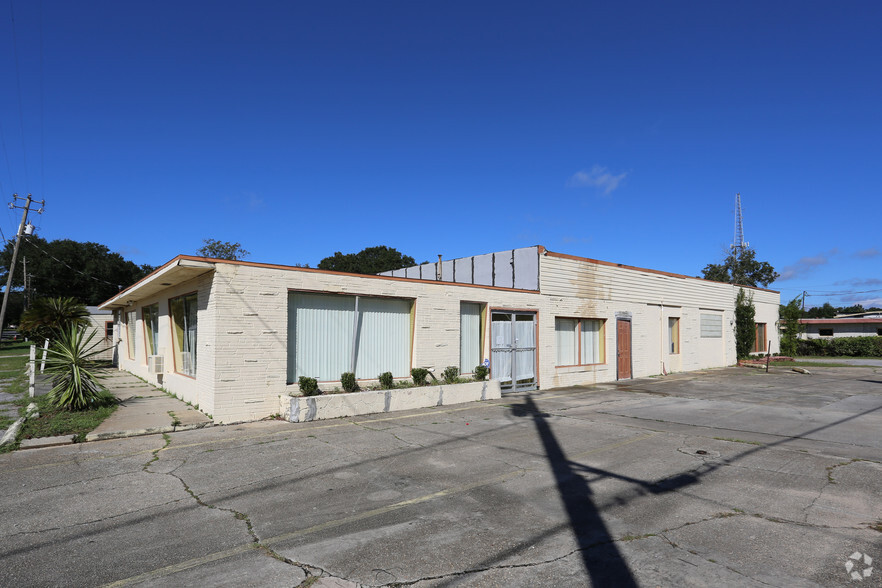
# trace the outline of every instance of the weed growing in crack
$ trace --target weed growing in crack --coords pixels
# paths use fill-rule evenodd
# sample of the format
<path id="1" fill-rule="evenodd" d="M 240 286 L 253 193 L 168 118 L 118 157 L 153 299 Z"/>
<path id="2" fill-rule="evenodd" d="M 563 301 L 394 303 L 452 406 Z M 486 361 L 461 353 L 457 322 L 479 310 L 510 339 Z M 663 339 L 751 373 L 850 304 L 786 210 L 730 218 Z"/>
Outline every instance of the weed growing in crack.
<path id="1" fill-rule="evenodd" d="M 762 446 L 764 443 L 753 441 L 749 441 L 735 438 L 715 437 L 713 438 L 716 440 L 739 443 L 753 445 Z"/>
<path id="2" fill-rule="evenodd" d="M 644 539 L 656 536 L 656 534 L 652 533 L 646 533 L 648 534 L 636 535 L 627 534 L 620 538 L 620 541 L 630 542 L 631 541 Z"/>

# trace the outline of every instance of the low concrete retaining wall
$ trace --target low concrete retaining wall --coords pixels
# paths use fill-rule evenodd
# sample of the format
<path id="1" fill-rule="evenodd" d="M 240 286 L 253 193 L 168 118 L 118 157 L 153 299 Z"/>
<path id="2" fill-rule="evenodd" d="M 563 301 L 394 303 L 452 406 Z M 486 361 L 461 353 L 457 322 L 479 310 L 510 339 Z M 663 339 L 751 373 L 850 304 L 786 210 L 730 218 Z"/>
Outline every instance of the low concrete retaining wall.
<path id="1" fill-rule="evenodd" d="M 280 396 L 280 414 L 291 422 L 303 422 L 369 414 L 390 412 L 435 406 L 450 405 L 475 401 L 501 398 L 501 390 L 499 382 L 495 380 L 488 381 L 387 390 L 336 394 L 324 394 L 316 396 Z"/>

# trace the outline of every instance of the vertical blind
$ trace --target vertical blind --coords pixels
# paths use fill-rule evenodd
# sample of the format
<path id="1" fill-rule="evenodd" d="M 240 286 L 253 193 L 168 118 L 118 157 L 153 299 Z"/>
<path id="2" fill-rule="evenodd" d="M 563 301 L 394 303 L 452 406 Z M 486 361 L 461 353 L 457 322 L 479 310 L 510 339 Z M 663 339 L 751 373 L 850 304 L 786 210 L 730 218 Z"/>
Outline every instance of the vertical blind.
<path id="1" fill-rule="evenodd" d="M 585 319 L 555 318 L 556 349 L 556 366 L 595 364 L 601 363 L 603 356 L 603 321 L 596 319 Z"/>
<path id="2" fill-rule="evenodd" d="M 151 305 L 142 308 L 142 315 L 145 331 L 145 336 L 147 343 L 147 355 L 156 355 L 158 347 L 158 305 Z"/>
<path id="3" fill-rule="evenodd" d="M 129 359 L 135 359 L 136 355 L 136 311 L 128 311 L 126 315 L 126 330 L 128 353 Z"/>
<path id="4" fill-rule="evenodd" d="M 460 323 L 461 327 L 460 372 L 464 374 L 473 372 L 475 367 L 481 363 L 482 348 L 481 333 L 481 317 L 482 305 L 478 303 L 472 303 L 462 302 L 461 307 Z"/>
<path id="5" fill-rule="evenodd" d="M 358 379 L 375 379 L 382 373 L 388 371 L 395 377 L 407 377 L 410 366 L 410 315 L 412 303 L 408 300 L 291 292 L 288 298 L 288 381 L 295 382 L 301 376 L 313 377 L 321 381 L 337 381 L 344 372 L 353 371 Z M 355 360 L 354 371 L 352 364 L 353 356 Z"/>
<path id="6" fill-rule="evenodd" d="M 173 341 L 175 346 L 175 368 L 177 372 L 195 377 L 197 359 L 196 355 L 197 333 L 197 298 L 196 293 L 176 298 L 170 300 L 170 308 L 172 316 Z"/>

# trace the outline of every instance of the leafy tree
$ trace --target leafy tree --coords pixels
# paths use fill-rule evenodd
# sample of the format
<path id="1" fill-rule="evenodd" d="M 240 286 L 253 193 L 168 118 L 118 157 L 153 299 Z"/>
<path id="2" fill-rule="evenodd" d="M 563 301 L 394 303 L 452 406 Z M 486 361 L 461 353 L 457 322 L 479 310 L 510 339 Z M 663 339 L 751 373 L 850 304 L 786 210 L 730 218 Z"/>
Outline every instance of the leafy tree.
<path id="1" fill-rule="evenodd" d="M 829 302 L 825 302 L 821 307 L 814 307 L 805 312 L 805 318 L 834 318 L 839 309 L 837 307 L 833 307 Z"/>
<path id="2" fill-rule="evenodd" d="M 743 288 L 739 288 L 739 292 L 736 296 L 735 313 L 735 326 L 736 354 L 738 359 L 748 358 L 755 344 L 755 309 L 752 299 L 752 295 L 748 295 Z"/>
<path id="3" fill-rule="evenodd" d="M 793 356 L 797 355 L 798 338 L 800 333 L 804 331 L 804 326 L 799 321 L 802 315 L 800 304 L 800 297 L 798 296 L 785 305 L 779 305 L 779 316 L 782 327 L 780 342 L 781 354 L 788 356 Z"/>
<path id="4" fill-rule="evenodd" d="M 24 285 L 23 278 L 24 264 L 21 259 L 26 258 L 31 297 L 70 297 L 88 305 L 97 305 L 118 293 L 120 289 L 136 282 L 154 270 L 151 265 L 138 265 L 125 259 L 118 253 L 111 252 L 107 246 L 93 242 L 79 242 L 67 239 L 48 241 L 34 235 L 22 239 L 12 284 L 17 291 Z M 14 244 L 9 241 L 0 253 L 0 281 L 6 282 Z M 8 322 L 17 322 L 20 315 L 8 310 Z"/>
<path id="5" fill-rule="evenodd" d="M 234 243 L 212 239 L 203 239 L 203 246 L 197 251 L 197 255 L 216 259 L 235 260 L 240 260 L 250 255 L 250 252 L 244 249 L 238 241 Z"/>
<path id="6" fill-rule="evenodd" d="M 844 315 L 861 313 L 869 311 L 880 311 L 882 308 L 874 307 L 864 308 L 861 304 L 845 307 L 838 307 L 832 306 L 829 302 L 825 302 L 822 306 L 813 307 L 803 312 L 802 318 L 835 318 L 836 315 Z"/>
<path id="7" fill-rule="evenodd" d="M 416 264 L 414 258 L 403 254 L 393 248 L 385 246 L 368 247 L 357 253 L 347 254 L 337 252 L 332 256 L 322 259 L 318 265 L 318 269 L 364 274 L 375 274 L 386 271 L 412 266 Z"/>
<path id="8" fill-rule="evenodd" d="M 85 305 L 70 297 L 64 298 L 38 298 L 29 309 L 22 314 L 19 329 L 23 335 L 34 340 L 51 339 L 70 326 L 83 327 L 88 324 L 88 312 Z"/>
<path id="9" fill-rule="evenodd" d="M 780 276 L 769 263 L 757 261 L 755 251 L 749 248 L 744 248 L 739 251 L 730 251 L 721 264 L 708 264 L 702 271 L 704 279 L 740 285 L 758 287 L 765 287 Z"/>

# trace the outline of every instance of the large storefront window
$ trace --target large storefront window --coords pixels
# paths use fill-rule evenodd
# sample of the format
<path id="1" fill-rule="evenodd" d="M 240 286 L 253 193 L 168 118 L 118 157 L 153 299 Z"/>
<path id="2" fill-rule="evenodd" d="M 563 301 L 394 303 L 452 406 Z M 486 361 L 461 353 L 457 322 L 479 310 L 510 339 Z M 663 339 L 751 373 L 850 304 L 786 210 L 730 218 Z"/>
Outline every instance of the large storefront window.
<path id="1" fill-rule="evenodd" d="M 400 299 L 290 292 L 288 306 L 289 325 L 288 334 L 288 381 L 294 383 L 301 376 L 313 377 L 321 381 L 338 381 L 343 372 L 354 372 L 358 379 L 375 379 L 382 373 L 389 371 L 396 377 L 408 377 L 410 370 L 411 327 L 412 301 Z"/>

